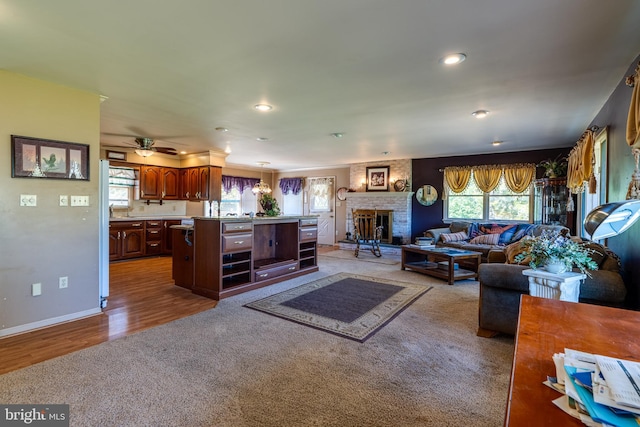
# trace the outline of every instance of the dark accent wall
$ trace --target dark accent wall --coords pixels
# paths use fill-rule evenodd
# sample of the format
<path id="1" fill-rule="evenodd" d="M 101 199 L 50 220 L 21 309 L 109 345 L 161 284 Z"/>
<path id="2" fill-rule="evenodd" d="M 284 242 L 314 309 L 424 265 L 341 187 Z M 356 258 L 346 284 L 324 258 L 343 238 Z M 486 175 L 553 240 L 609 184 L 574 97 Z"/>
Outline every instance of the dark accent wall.
<path id="1" fill-rule="evenodd" d="M 635 165 L 631 150 L 626 141 L 626 131 L 627 117 L 633 88 L 625 85 L 625 77 L 634 73 L 636 67 L 640 59 L 639 55 L 630 65 L 626 73 L 620 77 L 620 82 L 607 101 L 591 123 L 600 127 L 609 126 L 608 134 L 607 161 L 608 178 L 607 185 L 607 202 L 612 202 L 624 200 Z M 640 309 L 640 221 L 624 233 L 618 236 L 607 239 L 606 245 L 622 259 L 623 275 L 628 290 L 627 305 L 634 309 Z"/>
<path id="2" fill-rule="evenodd" d="M 555 159 L 558 155 L 567 156 L 572 148 L 571 142 L 567 142 L 568 147 L 559 149 L 539 150 L 463 156 L 434 158 L 414 159 L 412 165 L 412 187 L 414 191 L 421 186 L 427 184 L 434 186 L 438 192 L 438 199 L 432 206 L 424 206 L 418 203 L 415 196 L 412 201 L 412 241 L 418 236 L 422 236 L 427 229 L 445 226 L 442 220 L 443 214 L 443 203 L 442 199 L 443 183 L 443 174 L 440 170 L 450 166 L 468 166 L 519 163 L 539 163 L 544 160 Z M 537 168 L 537 178 L 544 177 L 544 168 Z"/>

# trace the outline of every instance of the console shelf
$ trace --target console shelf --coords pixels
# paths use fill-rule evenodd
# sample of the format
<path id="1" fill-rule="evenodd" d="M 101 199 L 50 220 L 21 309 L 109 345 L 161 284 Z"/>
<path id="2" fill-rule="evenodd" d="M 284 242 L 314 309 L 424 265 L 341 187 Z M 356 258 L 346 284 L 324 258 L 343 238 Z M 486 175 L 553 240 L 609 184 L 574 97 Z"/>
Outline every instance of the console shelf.
<path id="1" fill-rule="evenodd" d="M 193 283 L 192 292 L 217 300 L 312 272 L 318 271 L 316 242 L 317 238 L 317 217 L 279 217 L 275 218 L 234 219 L 212 218 L 194 218 L 194 250 Z"/>

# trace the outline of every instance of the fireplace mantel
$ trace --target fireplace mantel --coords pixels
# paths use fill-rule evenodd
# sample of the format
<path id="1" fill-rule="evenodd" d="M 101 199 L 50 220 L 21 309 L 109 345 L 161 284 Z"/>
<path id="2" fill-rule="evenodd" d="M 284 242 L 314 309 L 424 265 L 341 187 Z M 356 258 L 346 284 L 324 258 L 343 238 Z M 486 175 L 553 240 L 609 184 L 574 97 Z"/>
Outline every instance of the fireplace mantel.
<path id="1" fill-rule="evenodd" d="M 410 198 L 416 193 L 412 192 L 348 192 L 346 194 L 346 198 L 364 198 L 362 197 L 371 198 L 396 197 L 400 198 L 402 197 L 406 198 Z"/>

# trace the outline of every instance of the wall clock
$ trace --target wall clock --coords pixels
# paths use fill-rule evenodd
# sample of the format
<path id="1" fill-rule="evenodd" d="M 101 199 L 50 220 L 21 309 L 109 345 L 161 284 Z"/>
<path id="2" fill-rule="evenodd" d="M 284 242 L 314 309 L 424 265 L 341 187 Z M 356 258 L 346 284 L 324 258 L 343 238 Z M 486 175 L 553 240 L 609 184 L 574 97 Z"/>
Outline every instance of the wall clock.
<path id="1" fill-rule="evenodd" d="M 345 187 L 340 187 L 336 192 L 336 196 L 338 200 L 342 201 L 346 200 L 346 195 L 348 191 L 349 190 Z"/>
<path id="2" fill-rule="evenodd" d="M 438 197 L 437 190 L 433 186 L 429 185 L 424 185 L 417 189 L 415 196 L 417 200 L 420 204 L 425 206 L 429 206 L 434 204 Z"/>

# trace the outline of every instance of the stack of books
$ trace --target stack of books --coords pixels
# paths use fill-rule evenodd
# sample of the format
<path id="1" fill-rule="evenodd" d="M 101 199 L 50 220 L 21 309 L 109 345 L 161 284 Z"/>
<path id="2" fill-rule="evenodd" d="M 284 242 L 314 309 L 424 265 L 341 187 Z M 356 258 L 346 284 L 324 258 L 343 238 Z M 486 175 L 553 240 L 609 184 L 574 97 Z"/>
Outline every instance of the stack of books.
<path id="1" fill-rule="evenodd" d="M 553 401 L 556 406 L 589 426 L 599 426 L 638 427 L 640 423 L 640 363 L 577 351 L 570 349 L 565 349 L 565 353 L 553 354 L 553 360 L 556 367 L 556 377 L 548 377 L 544 384 L 562 393 L 563 396 Z"/>
<path id="2" fill-rule="evenodd" d="M 416 237 L 415 244 L 416 246 L 427 247 L 433 247 L 434 245 L 433 238 L 421 237 Z"/>

